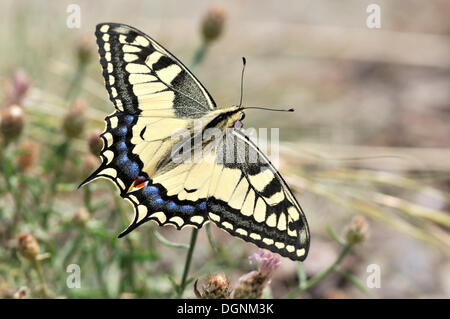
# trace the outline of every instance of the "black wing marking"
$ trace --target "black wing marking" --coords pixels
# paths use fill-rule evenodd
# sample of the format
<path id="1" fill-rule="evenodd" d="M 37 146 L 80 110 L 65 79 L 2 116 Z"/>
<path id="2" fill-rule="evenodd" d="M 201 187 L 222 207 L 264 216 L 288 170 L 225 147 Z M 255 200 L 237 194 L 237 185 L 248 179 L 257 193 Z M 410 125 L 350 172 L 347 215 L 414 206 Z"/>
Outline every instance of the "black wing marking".
<path id="1" fill-rule="evenodd" d="M 230 137 L 229 133 L 220 147 L 223 151 L 218 153 L 218 160 L 223 163 L 223 167 L 208 201 L 209 218 L 221 228 L 233 235 L 253 243 L 259 247 L 267 249 L 294 260 L 304 260 L 308 252 L 310 239 L 308 226 L 305 215 L 286 183 L 264 154 L 244 134 L 234 129 Z M 229 153 L 235 160 L 231 162 L 225 158 Z M 252 152 L 257 155 L 256 160 L 252 162 Z"/>

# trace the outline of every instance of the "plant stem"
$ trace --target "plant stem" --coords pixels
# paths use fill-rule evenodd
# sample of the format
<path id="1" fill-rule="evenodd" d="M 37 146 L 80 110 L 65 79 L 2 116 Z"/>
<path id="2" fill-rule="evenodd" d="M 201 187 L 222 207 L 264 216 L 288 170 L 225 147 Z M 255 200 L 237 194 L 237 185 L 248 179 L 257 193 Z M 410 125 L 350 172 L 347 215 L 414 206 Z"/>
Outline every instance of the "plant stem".
<path id="1" fill-rule="evenodd" d="M 91 203 L 91 190 L 90 186 L 92 185 L 87 184 L 89 185 L 85 185 L 84 196 L 84 200 L 86 208 L 88 211 L 88 212 L 92 214 L 93 213 L 93 209 Z"/>
<path id="2" fill-rule="evenodd" d="M 203 42 L 199 48 L 197 50 L 195 54 L 192 62 L 190 66 L 191 71 L 192 71 L 196 68 L 198 64 L 200 64 L 204 57 L 206 53 L 208 48 L 208 44 L 205 42 Z"/>
<path id="3" fill-rule="evenodd" d="M 46 284 L 41 265 L 40 260 L 35 260 L 34 264 L 41 284 L 41 290 L 44 298 L 49 298 L 47 286 Z"/>
<path id="4" fill-rule="evenodd" d="M 196 240 L 198 233 L 198 229 L 193 229 L 192 231 L 190 243 L 189 248 L 186 259 L 182 280 L 177 293 L 177 298 L 181 298 L 186 287 L 186 284 L 190 266 L 194 249 L 195 248 Z"/>
<path id="5" fill-rule="evenodd" d="M 70 101 L 75 98 L 79 94 L 81 87 L 82 81 L 84 77 L 87 64 L 85 63 L 80 62 L 74 75 L 69 86 L 68 90 L 66 94 L 66 101 Z"/>
<path id="6" fill-rule="evenodd" d="M 347 242 L 339 255 L 335 261 L 326 269 L 309 280 L 308 280 L 301 286 L 300 286 L 285 296 L 286 299 L 290 299 L 293 298 L 299 294 L 310 289 L 323 279 L 333 271 L 335 270 L 337 266 L 341 263 L 343 259 L 350 251 L 353 245 L 348 243 Z"/>

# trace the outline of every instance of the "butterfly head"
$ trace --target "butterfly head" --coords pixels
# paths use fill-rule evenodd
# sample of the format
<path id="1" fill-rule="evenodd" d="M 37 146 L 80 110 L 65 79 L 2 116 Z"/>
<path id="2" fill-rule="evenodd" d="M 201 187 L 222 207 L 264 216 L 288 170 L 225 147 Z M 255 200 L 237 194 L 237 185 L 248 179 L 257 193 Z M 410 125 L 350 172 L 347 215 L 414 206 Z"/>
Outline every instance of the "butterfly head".
<path id="1" fill-rule="evenodd" d="M 213 113 L 214 117 L 208 125 L 211 126 L 224 129 L 229 128 L 240 128 L 242 125 L 242 120 L 245 118 L 244 107 L 240 106 L 232 106 L 227 108 L 219 109 Z"/>
<path id="2" fill-rule="evenodd" d="M 233 110 L 229 112 L 228 128 L 229 127 L 233 127 L 237 129 L 241 128 L 243 125 L 242 121 L 244 120 L 245 116 L 244 107 L 243 107 L 239 105 L 233 105 L 231 109 Z"/>
<path id="3" fill-rule="evenodd" d="M 238 114 L 238 119 L 234 124 L 234 128 L 238 129 L 242 127 L 243 125 L 242 121 L 244 120 L 245 116 L 245 112 L 243 111 L 239 111 Z M 234 107 L 238 107 L 240 106 L 236 106 Z"/>

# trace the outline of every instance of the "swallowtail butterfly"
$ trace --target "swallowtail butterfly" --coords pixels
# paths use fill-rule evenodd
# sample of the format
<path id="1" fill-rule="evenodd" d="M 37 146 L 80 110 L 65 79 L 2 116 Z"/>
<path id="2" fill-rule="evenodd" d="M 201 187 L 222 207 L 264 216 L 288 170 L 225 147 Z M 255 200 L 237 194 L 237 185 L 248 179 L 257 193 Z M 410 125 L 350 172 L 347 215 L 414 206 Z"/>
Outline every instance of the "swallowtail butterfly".
<path id="1" fill-rule="evenodd" d="M 119 236 L 123 236 L 148 221 L 154 221 L 160 225 L 172 225 L 179 229 L 188 226 L 199 228 L 208 222 L 212 222 L 230 234 L 293 260 L 304 260 L 308 254 L 310 236 L 305 215 L 286 183 L 268 159 L 242 131 L 234 125 L 244 117 L 243 106 L 218 108 L 211 96 L 195 76 L 173 55 L 151 38 L 135 28 L 126 25 L 113 23 L 103 23 L 96 26 L 96 35 L 102 69 L 109 97 L 115 107 L 115 112 L 105 118 L 106 127 L 102 135 L 104 145 L 101 154 L 102 164 L 80 186 L 100 177 L 111 179 L 120 191 L 120 195 L 132 203 L 135 211 L 135 219 Z M 173 150 L 177 142 L 172 137 L 174 131 L 181 128 L 189 131 L 188 144 L 209 128 L 219 129 L 223 132 L 227 131 L 212 150 L 198 161 L 174 161 Z M 257 154 L 257 161 L 248 161 L 250 153 Z M 194 129 L 194 123 L 201 123 L 200 132 Z M 224 160 L 230 153 L 234 160 L 230 161 Z M 201 142 L 201 148 L 207 148 L 209 143 Z"/>

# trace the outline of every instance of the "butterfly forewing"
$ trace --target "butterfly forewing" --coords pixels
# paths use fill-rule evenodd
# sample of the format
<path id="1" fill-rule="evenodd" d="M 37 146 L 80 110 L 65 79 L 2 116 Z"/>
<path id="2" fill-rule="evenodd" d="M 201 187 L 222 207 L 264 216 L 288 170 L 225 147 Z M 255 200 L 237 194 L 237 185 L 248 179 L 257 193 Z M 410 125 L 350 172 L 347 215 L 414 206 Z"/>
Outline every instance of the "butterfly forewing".
<path id="1" fill-rule="evenodd" d="M 182 63 L 155 41 L 134 28 L 121 24 L 106 23 L 97 25 L 96 36 L 105 83 L 110 98 L 117 111 L 106 118 L 106 127 L 103 134 L 104 146 L 101 154 L 102 164 L 83 184 L 99 177 L 110 178 L 121 191 L 121 196 L 132 202 L 135 208 L 135 218 L 130 226 L 123 234 L 127 233 L 145 221 L 154 220 L 161 225 L 171 224 L 179 228 L 188 225 L 199 227 L 207 220 L 204 210 L 205 203 L 191 195 L 187 198 L 180 197 L 173 193 L 173 181 L 159 178 L 156 170 L 167 158 L 172 145 L 171 134 L 178 128 L 189 127 L 192 120 L 201 117 L 215 109 L 215 104 L 207 91 Z"/>
<path id="2" fill-rule="evenodd" d="M 138 30 L 126 25 L 110 23 L 105 23 L 97 25 L 96 34 L 103 74 L 110 99 L 119 111 L 124 111 L 130 114 L 148 114 L 152 116 L 159 114 L 163 114 L 180 117 L 198 118 L 215 109 L 215 103 L 207 91 L 180 61 L 155 41 Z"/>

